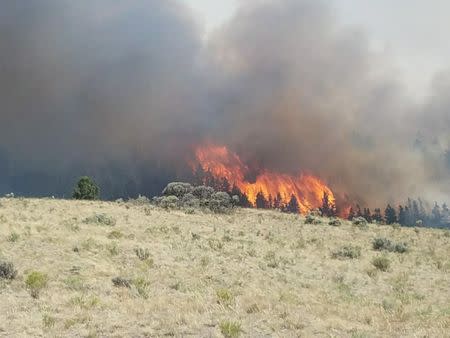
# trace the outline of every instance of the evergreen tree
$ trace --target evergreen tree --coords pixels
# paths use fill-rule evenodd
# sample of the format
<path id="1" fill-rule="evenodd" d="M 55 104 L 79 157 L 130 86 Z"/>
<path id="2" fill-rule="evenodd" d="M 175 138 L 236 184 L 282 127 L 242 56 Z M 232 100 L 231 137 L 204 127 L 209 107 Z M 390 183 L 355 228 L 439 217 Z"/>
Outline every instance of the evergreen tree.
<path id="1" fill-rule="evenodd" d="M 355 217 L 355 212 L 353 208 L 354 207 L 350 207 L 349 212 L 347 219 L 350 221 L 352 221 Z"/>
<path id="2" fill-rule="evenodd" d="M 95 183 L 93 179 L 87 176 L 85 176 L 80 178 L 75 187 L 73 191 L 73 197 L 74 199 L 83 200 L 95 200 L 99 198 L 100 190 L 96 183 Z"/>
<path id="3" fill-rule="evenodd" d="M 273 207 L 273 199 L 271 194 L 269 194 L 268 202 L 267 205 L 269 209 L 272 209 Z"/>
<path id="4" fill-rule="evenodd" d="M 257 194 L 256 199 L 256 207 L 259 209 L 267 209 L 268 207 L 268 203 L 262 191 L 261 191 Z"/>
<path id="5" fill-rule="evenodd" d="M 364 208 L 364 210 L 363 217 L 370 223 L 372 221 L 372 217 L 371 212 L 369 208 Z"/>
<path id="6" fill-rule="evenodd" d="M 381 223 L 383 222 L 383 218 L 382 215 L 381 210 L 380 208 L 376 208 L 375 210 L 374 208 L 374 212 L 372 216 L 372 221 L 376 222 L 377 223 Z"/>
<path id="7" fill-rule="evenodd" d="M 363 212 L 362 214 L 361 208 L 359 204 L 357 204 L 356 207 L 356 211 L 355 216 L 358 217 L 363 217 Z"/>
<path id="8" fill-rule="evenodd" d="M 322 206 L 323 207 L 319 208 L 323 216 L 329 217 L 333 217 L 337 215 L 336 206 L 329 200 L 329 196 L 328 193 L 325 192 L 322 201 Z"/>
<path id="9" fill-rule="evenodd" d="M 291 198 L 287 206 L 287 211 L 291 213 L 299 213 L 299 206 L 297 198 L 292 194 Z"/>
<path id="10" fill-rule="evenodd" d="M 239 198 L 239 202 L 238 206 L 245 208 L 249 208 L 253 206 L 252 205 L 249 200 L 246 194 L 242 193 L 240 189 L 235 185 L 234 184 L 231 190 L 231 196 L 237 195 Z"/>
<path id="11" fill-rule="evenodd" d="M 397 217 L 395 209 L 389 204 L 387 205 L 385 212 L 385 219 L 387 224 L 393 224 L 397 222 Z"/>
<path id="12" fill-rule="evenodd" d="M 407 217 L 405 209 L 401 204 L 399 207 L 398 217 L 398 221 L 401 225 L 405 226 L 406 225 Z"/>
<path id="13" fill-rule="evenodd" d="M 278 209 L 282 209 L 282 197 L 280 193 L 278 192 L 273 202 L 273 208 Z"/>
<path id="14" fill-rule="evenodd" d="M 441 210 L 436 201 L 435 204 L 435 205 L 432 210 L 432 221 L 434 225 L 440 225 L 442 220 L 441 219 Z"/>

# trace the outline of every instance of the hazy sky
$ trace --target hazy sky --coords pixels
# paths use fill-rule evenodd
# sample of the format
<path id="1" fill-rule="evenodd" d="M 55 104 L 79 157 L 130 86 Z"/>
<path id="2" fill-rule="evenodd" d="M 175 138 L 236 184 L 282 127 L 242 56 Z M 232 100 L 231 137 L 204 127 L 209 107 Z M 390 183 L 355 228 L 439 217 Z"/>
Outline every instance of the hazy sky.
<path id="1" fill-rule="evenodd" d="M 335 9 L 339 23 L 361 29 L 367 36 L 373 49 L 377 52 L 385 55 L 388 61 L 399 70 L 399 77 L 416 93 L 425 95 L 432 79 L 437 72 L 450 69 L 450 45 L 449 41 L 450 23 L 449 17 L 450 9 L 450 2 L 446 0 L 434 0 L 430 1 L 418 0 L 370 0 L 366 1 L 356 0 L 327 0 Z M 239 0 L 216 1 L 206 0 L 183 0 L 196 10 L 207 31 L 211 31 L 229 18 L 238 6 Z"/>

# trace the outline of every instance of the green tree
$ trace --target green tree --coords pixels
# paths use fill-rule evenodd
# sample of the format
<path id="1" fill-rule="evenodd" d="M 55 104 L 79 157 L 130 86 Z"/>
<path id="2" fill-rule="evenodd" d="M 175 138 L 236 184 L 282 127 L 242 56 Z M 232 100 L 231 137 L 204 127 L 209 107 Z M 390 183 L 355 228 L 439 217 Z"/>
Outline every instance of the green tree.
<path id="1" fill-rule="evenodd" d="M 397 217 L 395 209 L 389 204 L 387 205 L 385 212 L 385 219 L 387 224 L 393 224 L 397 222 Z"/>
<path id="2" fill-rule="evenodd" d="M 75 187 L 72 195 L 74 199 L 83 200 L 95 200 L 99 198 L 99 194 L 100 192 L 99 188 L 92 178 L 88 177 L 89 176 L 85 176 L 80 178 L 76 186 Z"/>
<path id="3" fill-rule="evenodd" d="M 289 202 L 287 207 L 287 211 L 291 213 L 298 213 L 300 212 L 299 205 L 298 201 L 295 195 L 292 194 Z"/>

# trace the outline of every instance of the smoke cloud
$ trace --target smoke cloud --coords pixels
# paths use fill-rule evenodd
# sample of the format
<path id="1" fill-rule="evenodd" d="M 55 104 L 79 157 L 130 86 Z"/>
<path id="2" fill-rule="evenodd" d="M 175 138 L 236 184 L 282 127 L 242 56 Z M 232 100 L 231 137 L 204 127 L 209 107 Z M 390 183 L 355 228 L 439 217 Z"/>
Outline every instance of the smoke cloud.
<path id="1" fill-rule="evenodd" d="M 190 146 L 207 140 L 227 145 L 257 168 L 266 168 L 289 173 L 308 172 L 325 179 L 337 194 L 362 204 L 381 205 L 387 202 L 399 202 L 410 196 L 441 200 L 450 197 L 450 168 L 445 152 L 449 147 L 450 77 L 444 74 L 437 77 L 433 95 L 420 104 L 414 104 L 393 74 L 388 62 L 370 52 L 367 39 L 361 31 L 341 26 L 328 2 L 308 0 L 247 1 L 242 4 L 234 17 L 205 40 L 194 15 L 180 1 L 138 0 L 116 3 L 105 0 L 78 2 L 66 0 L 44 0 L 37 2 L 19 0 L 2 4 L 0 14 L 0 193 L 15 191 L 26 194 L 68 194 L 77 175 L 92 174 L 101 182 L 105 197 L 156 193 L 167 180 L 185 175 Z"/>

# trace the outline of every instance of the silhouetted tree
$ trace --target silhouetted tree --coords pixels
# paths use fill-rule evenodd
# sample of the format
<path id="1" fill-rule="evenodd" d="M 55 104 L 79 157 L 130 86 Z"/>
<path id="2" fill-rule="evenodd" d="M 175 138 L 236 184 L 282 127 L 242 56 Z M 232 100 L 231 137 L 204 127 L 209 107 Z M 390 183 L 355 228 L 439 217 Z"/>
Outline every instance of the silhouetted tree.
<path id="1" fill-rule="evenodd" d="M 267 201 L 267 205 L 269 209 L 272 209 L 273 207 L 273 199 L 271 194 L 269 194 L 269 197 Z"/>
<path id="2" fill-rule="evenodd" d="M 278 192 L 273 202 L 273 208 L 277 209 L 281 209 L 282 207 L 282 197 L 280 193 Z"/>
<path id="3" fill-rule="evenodd" d="M 351 221 L 355 218 L 355 212 L 353 208 L 354 207 L 350 207 L 349 212 L 347 219 Z"/>
<path id="4" fill-rule="evenodd" d="M 401 204 L 399 207 L 398 217 L 398 221 L 401 225 L 405 226 L 407 221 L 407 217 L 405 209 Z"/>
<path id="5" fill-rule="evenodd" d="M 257 194 L 256 199 L 256 207 L 259 209 L 267 209 L 268 207 L 268 203 L 262 191 L 261 191 Z"/>
<path id="6" fill-rule="evenodd" d="M 372 221 L 372 217 L 371 212 L 369 208 L 364 208 L 364 210 L 363 217 L 369 222 L 371 222 Z"/>
<path id="7" fill-rule="evenodd" d="M 287 211 L 291 213 L 299 213 L 299 204 L 297 198 L 292 194 L 291 198 L 287 206 Z"/>
<path id="8" fill-rule="evenodd" d="M 356 207 L 355 217 L 363 217 L 363 212 L 362 214 L 361 208 L 359 204 L 357 204 Z"/>
<path id="9" fill-rule="evenodd" d="M 374 221 L 378 223 L 382 223 L 383 221 L 383 217 L 381 211 L 381 209 L 380 208 L 376 208 L 375 210 L 374 208 L 374 213 L 372 215 L 372 221 Z"/>
<path id="10" fill-rule="evenodd" d="M 397 217 L 395 209 L 389 204 L 388 204 L 385 211 L 385 219 L 387 224 L 393 224 L 397 222 Z"/>
<path id="11" fill-rule="evenodd" d="M 439 205 L 435 201 L 435 205 L 432 210 L 432 221 L 435 225 L 439 225 L 441 222 L 441 209 Z"/>
<path id="12" fill-rule="evenodd" d="M 325 192 L 322 201 L 322 205 L 320 209 L 320 212 L 321 210 L 323 216 L 332 217 L 336 216 L 337 214 L 336 208 L 335 204 L 330 201 L 328 193 Z"/>
<path id="13" fill-rule="evenodd" d="M 249 200 L 246 194 L 241 191 L 235 184 L 231 190 L 231 196 L 237 195 L 239 198 L 239 202 L 238 206 L 245 208 L 249 208 L 253 206 L 252 205 Z"/>

